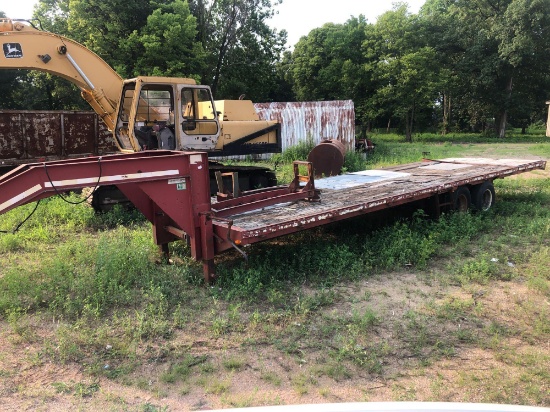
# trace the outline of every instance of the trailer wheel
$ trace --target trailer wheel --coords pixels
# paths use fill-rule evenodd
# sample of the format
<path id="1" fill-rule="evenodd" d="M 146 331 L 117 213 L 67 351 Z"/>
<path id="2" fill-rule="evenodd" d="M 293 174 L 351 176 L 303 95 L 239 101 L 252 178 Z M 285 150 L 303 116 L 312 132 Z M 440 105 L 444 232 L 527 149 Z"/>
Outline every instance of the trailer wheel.
<path id="1" fill-rule="evenodd" d="M 471 202 L 471 195 L 469 189 L 464 186 L 460 186 L 456 191 L 452 193 L 452 202 L 454 210 L 461 212 L 465 212 L 469 209 Z"/>
<path id="2" fill-rule="evenodd" d="M 474 187 L 472 193 L 472 202 L 476 209 L 479 211 L 485 212 L 491 209 L 495 202 L 496 197 L 493 183 L 490 181 L 486 181 L 481 184 Z"/>

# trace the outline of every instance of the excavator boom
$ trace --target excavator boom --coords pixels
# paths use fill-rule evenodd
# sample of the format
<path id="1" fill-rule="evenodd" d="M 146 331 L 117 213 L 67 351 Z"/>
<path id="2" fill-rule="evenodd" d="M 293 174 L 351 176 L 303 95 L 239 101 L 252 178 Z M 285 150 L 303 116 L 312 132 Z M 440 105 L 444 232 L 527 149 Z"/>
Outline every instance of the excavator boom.
<path id="1" fill-rule="evenodd" d="M 214 156 L 236 155 L 281 152 L 280 125 L 274 121 L 263 121 L 259 119 L 251 102 L 247 100 L 214 102 L 209 86 L 197 85 L 194 79 L 140 76 L 134 79 L 124 80 L 99 56 L 79 43 L 59 35 L 37 29 L 27 21 L 0 18 L 0 39 L 3 54 L 0 58 L 0 69 L 26 69 L 43 71 L 62 77 L 78 86 L 83 97 L 106 124 L 121 151 L 126 153 L 155 149 L 180 150 L 203 150 Z"/>
<path id="2" fill-rule="evenodd" d="M 8 19 L 0 19 L 0 42 L 2 46 L 3 59 L 0 68 L 6 68 L 39 70 L 59 76 L 75 84 L 81 91 L 83 97 L 101 117 L 105 122 L 110 130 L 114 129 L 116 116 L 117 102 L 120 98 L 123 80 L 107 63 L 96 54 L 76 42 L 62 36 L 39 30 L 30 25 L 21 22 Z"/>

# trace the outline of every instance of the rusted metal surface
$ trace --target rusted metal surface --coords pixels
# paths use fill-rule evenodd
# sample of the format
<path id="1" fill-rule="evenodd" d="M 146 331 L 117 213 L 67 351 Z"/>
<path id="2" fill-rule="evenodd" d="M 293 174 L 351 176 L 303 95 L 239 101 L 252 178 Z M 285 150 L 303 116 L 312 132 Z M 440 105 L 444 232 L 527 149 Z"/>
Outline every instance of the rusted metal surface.
<path id="1" fill-rule="evenodd" d="M 101 155 L 118 152 L 111 134 L 95 113 L 78 111 L 22 111 L 0 110 L 0 166 L 7 167 L 36 161 L 53 160 L 92 155 Z"/>
<path id="2" fill-rule="evenodd" d="M 353 184 L 343 182 L 350 179 L 349 174 L 316 181 L 316 188 L 326 186 L 321 191 L 321 203 L 287 203 L 245 215 L 225 216 L 233 221 L 231 229 L 233 239 L 237 239 L 244 245 L 292 233 L 314 227 L 431 197 L 440 194 L 450 192 L 461 186 L 478 184 L 495 179 L 536 169 L 545 169 L 546 161 L 495 160 L 485 159 L 445 159 L 441 161 L 432 161 L 389 168 L 374 178 L 367 173 L 361 178 L 361 171 L 357 175 L 357 182 Z M 335 189 L 322 181 L 333 179 Z"/>
<path id="3" fill-rule="evenodd" d="M 278 120 L 281 124 L 282 146 L 283 150 L 309 138 L 317 145 L 324 139 L 336 139 L 343 143 L 347 150 L 352 150 L 355 145 L 355 116 L 353 100 L 343 100 L 341 101 L 301 102 L 288 102 L 258 103 L 254 104 L 260 118 L 266 120 Z"/>
<path id="4" fill-rule="evenodd" d="M 287 186 L 282 186 L 266 188 L 245 192 L 237 197 L 232 197 L 218 196 L 217 201 L 212 206 L 212 210 L 217 218 L 224 218 L 227 216 L 244 213 L 286 202 L 293 202 L 301 200 L 315 201 L 319 199 L 318 193 L 315 189 L 313 169 L 312 162 L 294 161 L 293 166 L 294 177 L 292 182 Z M 299 166 L 305 166 L 307 170 L 307 175 L 300 175 Z"/>
<path id="5" fill-rule="evenodd" d="M 308 156 L 308 161 L 312 163 L 313 165 L 315 177 L 322 177 L 335 176 L 341 173 L 344 161 L 346 150 L 343 144 L 337 140 L 331 139 L 329 140 L 324 140 L 312 149 Z"/>

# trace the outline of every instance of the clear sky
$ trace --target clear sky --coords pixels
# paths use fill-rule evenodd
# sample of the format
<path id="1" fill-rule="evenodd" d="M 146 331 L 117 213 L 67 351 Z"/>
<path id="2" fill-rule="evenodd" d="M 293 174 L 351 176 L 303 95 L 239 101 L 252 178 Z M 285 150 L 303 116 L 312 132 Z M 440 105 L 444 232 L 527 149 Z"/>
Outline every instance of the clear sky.
<path id="1" fill-rule="evenodd" d="M 320 27 L 327 22 L 338 23 L 343 23 L 353 16 L 358 17 L 361 13 L 366 17 L 368 22 L 372 23 L 376 22 L 377 17 L 393 8 L 394 0 L 298 0 L 283 0 L 283 4 L 278 6 L 279 14 L 272 19 L 272 26 L 279 30 L 285 29 L 288 33 L 288 44 L 292 46 L 296 44 L 301 37 L 308 34 L 312 29 Z M 410 13 L 418 13 L 419 9 L 425 2 L 425 0 L 404 0 L 409 6 Z"/>
<path id="2" fill-rule="evenodd" d="M 307 35 L 312 29 L 319 27 L 328 22 L 343 23 L 351 16 L 365 15 L 369 22 L 374 23 L 379 15 L 392 9 L 395 0 L 283 0 L 283 4 L 277 7 L 278 15 L 273 18 L 271 25 L 280 30 L 285 29 L 288 33 L 288 44 L 294 46 L 301 36 Z M 0 10 L 4 11 L 9 18 L 30 18 L 36 0 L 2 0 L 0 4 Z M 417 13 L 426 0 L 406 0 L 412 13 Z"/>

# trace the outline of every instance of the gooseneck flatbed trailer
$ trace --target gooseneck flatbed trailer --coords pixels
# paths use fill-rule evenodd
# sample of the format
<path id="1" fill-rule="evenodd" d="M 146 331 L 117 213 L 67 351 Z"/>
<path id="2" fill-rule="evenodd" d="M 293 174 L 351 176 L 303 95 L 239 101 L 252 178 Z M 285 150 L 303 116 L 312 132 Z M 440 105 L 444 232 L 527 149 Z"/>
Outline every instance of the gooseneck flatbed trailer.
<path id="1" fill-rule="evenodd" d="M 215 278 L 214 257 L 224 251 L 235 249 L 244 255 L 244 246 L 342 220 L 416 202 L 436 216 L 444 209 L 466 210 L 471 206 L 486 211 L 494 204 L 495 198 L 493 183 L 495 179 L 546 167 L 546 162 L 542 160 L 460 158 L 425 161 L 382 169 L 347 174 L 314 181 L 312 165 L 306 162 L 294 162 L 294 179 L 290 185 L 241 192 L 238 187 L 238 175 L 231 176 L 234 183 L 231 191 L 225 190 L 220 176 L 220 192 L 216 198 L 211 197 L 207 154 L 202 152 L 164 151 L 160 150 L 98 157 L 92 157 L 23 165 L 0 178 L 0 215 L 18 206 L 71 190 L 115 184 L 152 224 L 154 240 L 166 254 L 170 242 L 182 239 L 188 241 L 193 259 L 202 261 L 205 281 L 212 282 Z"/>

